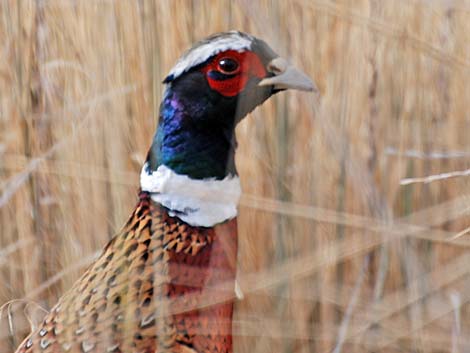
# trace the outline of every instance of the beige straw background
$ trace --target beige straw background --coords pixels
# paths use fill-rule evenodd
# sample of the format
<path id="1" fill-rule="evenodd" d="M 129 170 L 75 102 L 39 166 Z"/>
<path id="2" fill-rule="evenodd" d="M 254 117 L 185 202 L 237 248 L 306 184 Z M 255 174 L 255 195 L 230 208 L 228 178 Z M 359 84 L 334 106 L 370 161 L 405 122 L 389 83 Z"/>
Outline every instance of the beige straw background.
<path id="1" fill-rule="evenodd" d="M 238 28 L 260 37 L 314 79 L 322 95 L 318 101 L 312 94 L 294 92 L 280 93 L 239 125 L 237 163 L 244 191 L 239 220 L 240 246 L 238 279 L 244 298 L 237 301 L 234 329 L 236 352 L 462 352 L 470 350 L 470 19 L 470 1 L 432 0 L 292 0 L 213 0 L 4 0 L 0 2 L 0 306 L 0 352 L 9 353 L 88 266 L 115 232 L 122 226 L 135 204 L 139 173 L 156 125 L 163 78 L 180 54 L 195 41 L 214 32 Z"/>

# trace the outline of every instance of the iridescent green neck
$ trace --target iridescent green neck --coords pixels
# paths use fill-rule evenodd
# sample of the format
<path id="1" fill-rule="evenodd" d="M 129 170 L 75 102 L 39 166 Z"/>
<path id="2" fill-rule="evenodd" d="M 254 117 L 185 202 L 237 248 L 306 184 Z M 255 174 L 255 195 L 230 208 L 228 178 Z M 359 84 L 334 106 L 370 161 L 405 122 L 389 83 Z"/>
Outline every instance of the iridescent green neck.
<path id="1" fill-rule="evenodd" d="M 236 145 L 234 134 L 235 112 L 229 105 L 223 108 L 211 106 L 211 101 L 202 92 L 199 96 L 196 91 L 191 95 L 182 96 L 169 87 L 166 92 L 160 110 L 160 117 L 157 131 L 147 158 L 150 170 L 155 170 L 161 165 L 165 165 L 178 174 L 186 175 L 194 179 L 204 179 L 209 178 L 222 179 L 229 175 L 237 174 L 234 162 L 234 156 Z"/>

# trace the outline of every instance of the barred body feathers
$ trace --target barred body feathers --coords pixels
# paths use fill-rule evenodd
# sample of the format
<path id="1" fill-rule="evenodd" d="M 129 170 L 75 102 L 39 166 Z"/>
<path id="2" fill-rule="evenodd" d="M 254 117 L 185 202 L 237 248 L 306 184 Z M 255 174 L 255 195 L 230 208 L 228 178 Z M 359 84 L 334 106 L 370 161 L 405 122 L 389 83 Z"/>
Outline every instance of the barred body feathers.
<path id="1" fill-rule="evenodd" d="M 68 293 L 64 296 L 46 317 L 41 327 L 30 337 L 23 342 L 17 353 L 38 352 L 50 353 L 69 352 L 189 352 L 231 352 L 231 299 L 234 295 L 233 283 L 235 275 L 237 241 L 235 220 L 210 228 L 191 227 L 177 218 L 168 216 L 167 211 L 151 200 L 149 193 L 143 192 L 133 214 L 120 233 L 107 245 L 98 261 L 91 266 Z M 207 308 L 207 303 L 218 303 Z"/>

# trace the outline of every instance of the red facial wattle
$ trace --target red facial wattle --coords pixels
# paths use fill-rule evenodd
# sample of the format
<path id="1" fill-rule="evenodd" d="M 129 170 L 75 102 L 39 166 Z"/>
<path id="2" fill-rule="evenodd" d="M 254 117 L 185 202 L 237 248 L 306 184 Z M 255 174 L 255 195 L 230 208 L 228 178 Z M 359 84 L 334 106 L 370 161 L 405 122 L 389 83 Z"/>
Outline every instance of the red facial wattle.
<path id="1" fill-rule="evenodd" d="M 257 77 L 255 78 L 263 79 L 267 74 L 266 70 L 259 57 L 254 53 L 250 51 L 238 52 L 233 50 L 229 50 L 218 54 L 206 65 L 200 70 L 205 73 L 209 86 L 220 94 L 226 97 L 233 97 L 239 94 L 245 87 L 250 78 Z M 223 59 L 229 60 L 238 64 L 235 70 L 226 71 L 220 64 Z"/>

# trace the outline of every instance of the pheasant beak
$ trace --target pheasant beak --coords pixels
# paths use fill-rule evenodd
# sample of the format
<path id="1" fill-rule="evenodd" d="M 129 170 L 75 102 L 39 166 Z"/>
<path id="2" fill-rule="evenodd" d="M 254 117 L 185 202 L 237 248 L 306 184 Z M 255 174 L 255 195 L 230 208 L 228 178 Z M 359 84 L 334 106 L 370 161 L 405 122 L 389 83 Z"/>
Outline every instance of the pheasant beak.
<path id="1" fill-rule="evenodd" d="M 267 68 L 269 72 L 273 74 L 273 76 L 262 79 L 258 84 L 260 86 L 266 86 L 270 85 L 279 90 L 288 89 L 295 89 L 305 91 L 310 91 L 319 92 L 316 86 L 313 82 L 307 75 L 290 64 L 284 59 L 280 57 L 274 59 L 269 63 Z"/>

